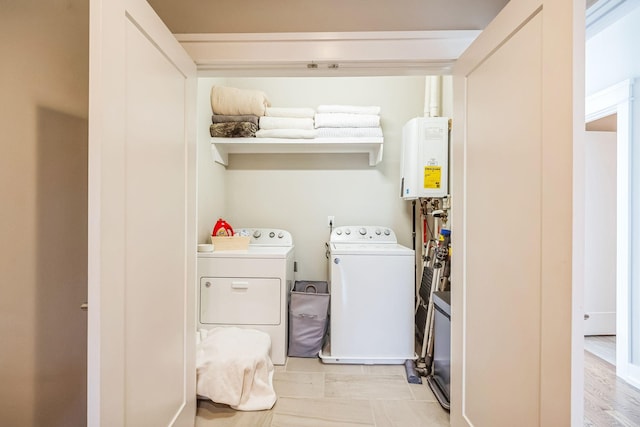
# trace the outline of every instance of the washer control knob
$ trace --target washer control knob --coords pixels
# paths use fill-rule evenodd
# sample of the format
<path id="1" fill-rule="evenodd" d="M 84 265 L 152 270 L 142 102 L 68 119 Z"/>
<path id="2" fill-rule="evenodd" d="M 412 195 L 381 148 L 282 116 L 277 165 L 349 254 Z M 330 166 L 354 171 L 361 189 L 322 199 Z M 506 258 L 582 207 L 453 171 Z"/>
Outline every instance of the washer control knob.
<path id="1" fill-rule="evenodd" d="M 336 230 L 336 234 L 338 235 L 342 235 L 342 231 L 340 230 Z"/>
<path id="2" fill-rule="evenodd" d="M 346 229 L 345 232 L 346 235 L 350 235 L 351 234 L 351 230 L 350 229 Z"/>
<path id="3" fill-rule="evenodd" d="M 359 231 L 360 235 L 364 235 L 362 236 L 366 235 L 367 231 L 366 228 L 363 227 L 359 229 Z"/>
<path id="4" fill-rule="evenodd" d="M 284 233 L 283 232 L 279 232 L 278 237 L 278 238 L 282 239 L 284 237 Z"/>
<path id="5" fill-rule="evenodd" d="M 269 237 L 272 238 L 274 238 L 275 234 L 273 231 L 269 233 Z"/>
<path id="6" fill-rule="evenodd" d="M 380 229 L 376 229 L 375 232 L 376 235 L 381 235 L 381 231 Z"/>
<path id="7" fill-rule="evenodd" d="M 258 238 L 261 236 L 261 231 L 259 230 L 255 230 L 253 234 L 253 237 L 257 239 Z"/>
<path id="8" fill-rule="evenodd" d="M 391 233 L 388 228 L 385 228 L 384 231 L 384 235 L 387 236 L 390 234 L 391 234 Z"/>

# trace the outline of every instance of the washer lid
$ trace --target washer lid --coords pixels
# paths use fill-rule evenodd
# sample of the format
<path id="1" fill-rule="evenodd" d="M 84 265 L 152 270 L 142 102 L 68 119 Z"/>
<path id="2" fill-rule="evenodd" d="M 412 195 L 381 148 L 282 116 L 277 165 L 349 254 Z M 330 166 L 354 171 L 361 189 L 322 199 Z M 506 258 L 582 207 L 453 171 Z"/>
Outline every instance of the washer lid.
<path id="1" fill-rule="evenodd" d="M 341 243 L 332 242 L 330 246 L 332 255 L 376 255 L 399 256 L 414 256 L 414 250 L 396 243 Z"/>

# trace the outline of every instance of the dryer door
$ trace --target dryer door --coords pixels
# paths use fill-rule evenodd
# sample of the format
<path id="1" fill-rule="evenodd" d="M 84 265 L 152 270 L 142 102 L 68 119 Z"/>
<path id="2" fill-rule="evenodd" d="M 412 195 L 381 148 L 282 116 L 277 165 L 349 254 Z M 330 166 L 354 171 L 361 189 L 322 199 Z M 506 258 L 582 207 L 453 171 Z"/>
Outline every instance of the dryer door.
<path id="1" fill-rule="evenodd" d="M 200 281 L 200 323 L 216 325 L 276 325 L 280 323 L 281 280 L 274 278 L 223 278 L 203 277 Z"/>

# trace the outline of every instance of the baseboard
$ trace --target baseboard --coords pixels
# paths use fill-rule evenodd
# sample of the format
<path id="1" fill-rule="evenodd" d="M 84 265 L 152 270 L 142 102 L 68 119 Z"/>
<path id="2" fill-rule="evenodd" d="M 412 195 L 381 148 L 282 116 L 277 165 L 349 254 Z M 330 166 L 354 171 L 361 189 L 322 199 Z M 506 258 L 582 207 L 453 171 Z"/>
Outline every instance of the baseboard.
<path id="1" fill-rule="evenodd" d="M 588 316 L 584 321 L 584 336 L 599 335 L 616 335 L 616 312 L 591 312 L 589 313 L 585 313 L 585 317 Z"/>

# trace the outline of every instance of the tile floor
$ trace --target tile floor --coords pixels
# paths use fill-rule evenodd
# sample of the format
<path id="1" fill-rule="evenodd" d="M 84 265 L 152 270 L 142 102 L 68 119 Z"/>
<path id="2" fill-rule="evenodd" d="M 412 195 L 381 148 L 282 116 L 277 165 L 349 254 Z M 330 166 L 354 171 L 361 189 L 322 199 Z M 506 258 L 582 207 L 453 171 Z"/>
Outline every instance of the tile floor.
<path id="1" fill-rule="evenodd" d="M 388 427 L 430 427 L 449 426 L 449 415 L 437 402 L 424 378 L 421 385 L 407 383 L 404 365 L 346 365 L 322 364 L 319 359 L 289 358 L 285 366 L 276 366 L 274 377 L 274 387 L 279 399 L 271 410 L 251 412 L 234 411 L 227 406 L 199 400 L 195 426 L 200 427 L 336 427 L 363 426 Z"/>

